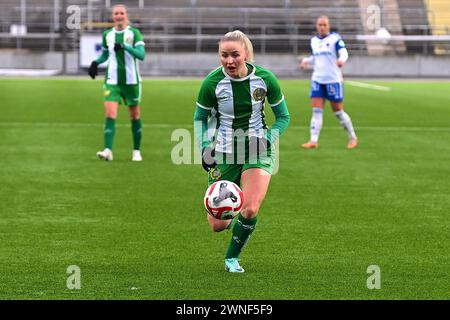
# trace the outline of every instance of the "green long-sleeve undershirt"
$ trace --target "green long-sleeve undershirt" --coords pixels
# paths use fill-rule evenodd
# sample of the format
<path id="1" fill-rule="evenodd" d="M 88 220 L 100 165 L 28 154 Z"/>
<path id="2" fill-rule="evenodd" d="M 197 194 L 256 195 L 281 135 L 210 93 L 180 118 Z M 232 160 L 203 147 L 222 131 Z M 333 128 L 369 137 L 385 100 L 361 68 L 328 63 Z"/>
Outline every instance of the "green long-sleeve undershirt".
<path id="1" fill-rule="evenodd" d="M 207 138 L 207 134 L 206 133 L 208 128 L 207 123 L 208 123 L 208 119 L 211 113 L 211 111 L 196 106 L 195 112 L 194 115 L 194 133 L 196 137 L 196 141 L 198 142 L 200 149 L 201 150 L 202 150 L 210 144 L 210 142 Z"/>
<path id="2" fill-rule="evenodd" d="M 271 127 L 266 137 L 270 143 L 274 143 L 279 137 L 287 128 L 290 122 L 290 117 L 286 102 L 284 100 L 278 105 L 271 108 L 274 113 L 275 117 L 275 123 Z"/>
<path id="3" fill-rule="evenodd" d="M 143 45 L 139 45 L 136 47 L 134 47 L 130 45 L 124 44 L 123 46 L 125 51 L 129 52 L 132 56 L 140 60 L 143 60 L 145 56 L 145 49 Z M 107 49 L 103 49 L 101 54 L 95 61 L 99 64 L 101 64 L 107 61 L 109 57 L 109 52 Z"/>
<path id="4" fill-rule="evenodd" d="M 101 54 L 95 61 L 98 63 L 96 64 L 101 64 L 107 61 L 109 57 L 109 51 L 107 49 L 103 49 Z"/>
<path id="5" fill-rule="evenodd" d="M 143 45 L 139 45 L 135 47 L 132 46 L 127 44 L 124 44 L 124 50 L 128 52 L 134 57 L 142 61 L 143 59 L 144 61 L 145 53 L 145 49 Z"/>
<path id="6" fill-rule="evenodd" d="M 286 102 L 282 101 L 278 106 L 272 107 L 275 117 L 275 122 L 267 133 L 266 138 L 270 143 L 274 143 L 279 137 L 287 128 L 289 124 L 290 120 L 290 116 L 288 111 Z M 207 129 L 207 124 L 211 111 L 201 108 L 197 106 L 195 110 L 194 117 L 194 133 L 201 149 L 202 150 L 212 142 L 208 140 L 206 132 L 208 128 Z"/>

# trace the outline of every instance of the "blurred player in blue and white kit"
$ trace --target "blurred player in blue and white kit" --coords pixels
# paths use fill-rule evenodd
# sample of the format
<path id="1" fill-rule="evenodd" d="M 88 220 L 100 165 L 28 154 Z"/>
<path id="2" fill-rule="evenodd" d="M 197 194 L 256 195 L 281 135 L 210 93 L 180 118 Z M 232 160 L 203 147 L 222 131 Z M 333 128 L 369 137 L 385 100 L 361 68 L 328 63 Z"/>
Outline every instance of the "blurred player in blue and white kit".
<path id="1" fill-rule="evenodd" d="M 323 116 L 325 100 L 329 100 L 332 108 L 336 116 L 347 133 L 349 139 L 347 148 L 352 149 L 358 145 L 358 140 L 353 127 L 351 119 L 348 114 L 344 111 L 343 101 L 344 97 L 343 91 L 343 77 L 340 68 L 344 65 L 348 58 L 348 53 L 344 43 L 339 34 L 330 31 L 330 26 L 328 17 L 324 16 L 320 16 L 317 20 L 316 26 L 318 34 L 311 39 L 312 56 L 302 59 L 300 66 L 304 70 L 309 64 L 314 67 L 311 84 L 311 101 L 313 112 L 310 129 L 310 140 L 302 145 L 303 148 L 311 149 L 318 147 L 318 141 L 323 122 Z"/>

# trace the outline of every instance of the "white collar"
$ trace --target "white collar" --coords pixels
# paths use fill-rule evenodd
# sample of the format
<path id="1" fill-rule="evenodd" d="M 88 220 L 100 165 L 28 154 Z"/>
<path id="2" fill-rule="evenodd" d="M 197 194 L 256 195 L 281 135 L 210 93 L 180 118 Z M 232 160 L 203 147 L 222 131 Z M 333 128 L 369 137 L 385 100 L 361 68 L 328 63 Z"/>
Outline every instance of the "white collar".
<path id="1" fill-rule="evenodd" d="M 241 78 L 234 78 L 227 74 L 224 68 L 225 67 L 222 67 L 222 71 L 226 78 L 232 80 L 230 81 L 235 81 L 239 82 L 244 81 L 248 79 L 254 75 L 256 69 L 254 65 L 247 62 L 246 64 L 250 65 L 252 68 L 252 72 L 246 76 Z"/>
<path id="2" fill-rule="evenodd" d="M 116 34 L 117 33 L 122 33 L 129 29 L 130 26 L 128 24 L 127 27 L 122 30 L 118 31 L 120 30 L 117 30 L 114 26 L 113 29 Z"/>

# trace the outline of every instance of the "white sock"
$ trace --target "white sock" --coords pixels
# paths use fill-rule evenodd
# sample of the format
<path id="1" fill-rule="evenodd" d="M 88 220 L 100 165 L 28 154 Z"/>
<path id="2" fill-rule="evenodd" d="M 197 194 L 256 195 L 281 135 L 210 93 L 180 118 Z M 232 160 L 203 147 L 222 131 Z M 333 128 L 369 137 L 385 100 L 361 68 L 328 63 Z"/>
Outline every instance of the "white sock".
<path id="1" fill-rule="evenodd" d="M 311 135 L 310 141 L 314 143 L 317 143 L 319 138 L 320 133 L 323 123 L 323 109 L 315 107 L 314 106 L 310 126 L 310 137 Z"/>
<path id="2" fill-rule="evenodd" d="M 336 117 L 339 119 L 341 124 L 347 133 L 349 139 L 355 139 L 357 138 L 353 127 L 351 119 L 348 114 L 342 110 L 340 111 L 335 112 Z"/>

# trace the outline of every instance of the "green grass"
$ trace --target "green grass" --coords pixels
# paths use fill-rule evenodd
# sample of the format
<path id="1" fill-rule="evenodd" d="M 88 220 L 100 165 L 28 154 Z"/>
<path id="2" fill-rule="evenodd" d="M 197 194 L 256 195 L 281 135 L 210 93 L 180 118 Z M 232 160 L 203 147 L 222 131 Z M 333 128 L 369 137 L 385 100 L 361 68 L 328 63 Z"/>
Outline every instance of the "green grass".
<path id="1" fill-rule="evenodd" d="M 144 162 L 131 163 L 131 137 L 126 108 L 120 110 L 115 145 L 115 160 L 110 163 L 99 161 L 94 155 L 102 146 L 103 115 L 101 81 L 78 80 L 31 80 L 2 78 L 0 82 L 1 103 L 0 110 L 0 299 L 450 299 L 450 293 L 450 177 L 450 82 L 372 82 L 393 88 L 388 92 L 346 86 L 346 109 L 353 119 L 360 141 L 360 147 L 351 151 L 345 150 L 346 136 L 331 112 L 327 107 L 319 150 L 300 150 L 298 146 L 309 138 L 309 83 L 305 81 L 280 81 L 292 116 L 291 126 L 280 141 L 280 170 L 273 178 L 261 210 L 258 228 L 241 257 L 247 272 L 239 275 L 227 274 L 223 269 L 223 257 L 230 238 L 230 232 L 215 234 L 209 230 L 202 204 L 207 179 L 199 165 L 174 165 L 171 161 L 171 132 L 178 127 L 192 130 L 193 109 L 200 80 L 148 80 L 143 83 Z M 77 264 L 81 269 L 81 290 L 66 289 L 66 267 Z M 381 269 L 381 290 L 367 290 L 368 265 L 378 265 Z"/>

